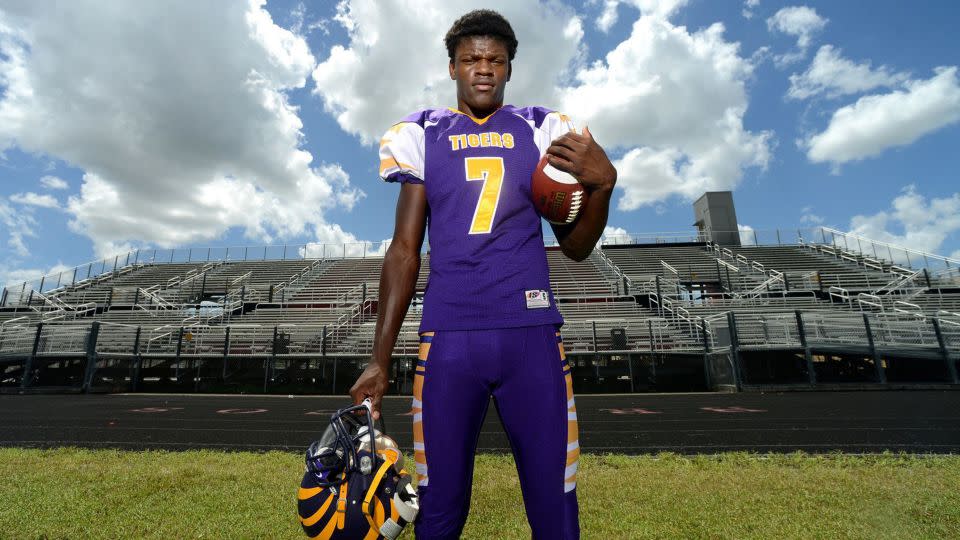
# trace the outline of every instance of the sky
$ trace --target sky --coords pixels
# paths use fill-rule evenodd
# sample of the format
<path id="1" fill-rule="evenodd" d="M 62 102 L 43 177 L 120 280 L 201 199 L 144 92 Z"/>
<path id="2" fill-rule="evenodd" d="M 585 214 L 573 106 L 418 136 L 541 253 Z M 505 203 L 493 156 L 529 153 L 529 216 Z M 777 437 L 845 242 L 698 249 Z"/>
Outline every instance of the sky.
<path id="1" fill-rule="evenodd" d="M 443 36 L 456 18 L 473 8 L 494 8 L 510 19 L 520 43 L 505 101 L 560 110 L 591 131 L 620 172 L 606 234 L 691 231 L 693 201 L 705 191 L 733 190 L 740 228 L 760 232 L 825 226 L 960 259 L 960 37 L 960 3 L 871 0 L 780 2 L 772 0 L 497 0 L 485 2 L 450 0 L 234 1 L 230 2 L 87 0 L 36 3 L 30 0 L 0 0 L 0 283 L 14 283 L 134 249 L 376 242 L 391 238 L 398 186 L 379 181 L 377 143 L 385 130 L 408 113 L 425 108 L 456 106 L 454 83 L 449 80 Z"/>

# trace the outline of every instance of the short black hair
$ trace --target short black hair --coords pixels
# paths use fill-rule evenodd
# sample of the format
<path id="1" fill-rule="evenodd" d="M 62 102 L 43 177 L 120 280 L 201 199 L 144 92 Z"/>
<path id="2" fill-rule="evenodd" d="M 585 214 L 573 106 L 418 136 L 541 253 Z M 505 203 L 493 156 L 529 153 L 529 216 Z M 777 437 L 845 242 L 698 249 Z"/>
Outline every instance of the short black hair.
<path id="1" fill-rule="evenodd" d="M 511 62 L 515 56 L 518 44 L 515 34 L 509 22 L 502 15 L 495 11 L 487 9 L 478 9 L 464 15 L 454 22 L 444 38 L 450 60 L 453 61 L 456 53 L 456 49 L 462 39 L 473 36 L 488 36 L 500 40 L 506 47 L 508 51 L 508 58 Z"/>

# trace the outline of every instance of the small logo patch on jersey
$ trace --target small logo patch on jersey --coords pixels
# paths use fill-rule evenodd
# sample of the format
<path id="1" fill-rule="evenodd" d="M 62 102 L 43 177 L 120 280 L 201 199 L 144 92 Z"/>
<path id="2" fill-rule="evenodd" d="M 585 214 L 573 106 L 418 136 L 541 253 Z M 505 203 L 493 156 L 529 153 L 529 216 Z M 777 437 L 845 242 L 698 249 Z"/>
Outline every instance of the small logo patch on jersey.
<path id="1" fill-rule="evenodd" d="M 527 309 L 533 309 L 546 308 L 550 307 L 549 297 L 546 291 L 540 290 L 527 290 L 525 293 L 526 303 Z"/>

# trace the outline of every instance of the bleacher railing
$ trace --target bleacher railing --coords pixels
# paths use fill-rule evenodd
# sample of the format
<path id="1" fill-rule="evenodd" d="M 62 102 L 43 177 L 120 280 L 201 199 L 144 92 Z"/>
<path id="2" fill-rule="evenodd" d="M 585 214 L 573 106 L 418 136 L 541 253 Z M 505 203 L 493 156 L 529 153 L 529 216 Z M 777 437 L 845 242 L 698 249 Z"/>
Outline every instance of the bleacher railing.
<path id="1" fill-rule="evenodd" d="M 737 231 L 689 231 L 658 233 L 630 234 L 632 233 L 608 235 L 601 238 L 601 243 L 606 246 L 611 245 L 697 243 L 711 242 L 717 239 L 725 239 L 733 235 L 738 235 L 742 245 L 746 246 L 757 245 L 794 245 L 806 242 L 827 242 L 821 238 L 828 238 L 821 233 L 821 226 L 810 228 L 779 229 L 763 230 L 745 229 Z"/>
<path id="2" fill-rule="evenodd" d="M 389 239 L 379 242 L 360 242 L 333 244 L 306 243 L 302 244 L 155 249 L 137 249 L 55 272 L 27 281 L 6 286 L 0 306 L 22 304 L 31 292 L 57 291 L 63 288 L 79 288 L 132 271 L 145 264 L 204 262 L 219 262 L 382 257 L 389 245 Z M 960 277 L 957 273 L 960 260 L 870 239 L 854 234 L 826 227 L 764 230 L 745 229 L 736 232 L 744 245 L 788 245 L 817 243 L 831 245 L 850 253 L 857 253 L 868 259 L 858 263 L 869 267 L 884 258 L 893 264 L 915 269 L 925 268 L 929 271 L 960 283 Z M 609 235 L 601 239 L 602 245 L 635 244 L 668 244 L 712 241 L 714 236 L 731 235 L 728 231 L 678 231 L 659 233 Z M 547 237 L 544 243 L 548 246 L 557 246 L 557 239 Z"/>
<path id="3" fill-rule="evenodd" d="M 270 261 L 383 257 L 390 241 L 329 244 L 312 243 L 258 246 L 235 246 L 161 249 L 137 249 L 47 274 L 34 279 L 6 285 L 0 306 L 13 305 L 25 305 L 32 292 L 51 293 L 89 286 L 127 273 L 149 264 L 210 263 L 209 268 L 194 270 L 192 275 L 199 275 L 205 270 L 226 262 L 255 261 Z"/>
<path id="4" fill-rule="evenodd" d="M 588 259 L 607 279 L 610 283 L 614 283 L 617 294 L 628 294 L 634 290 L 632 280 L 615 264 L 614 264 L 598 245 L 591 253 Z"/>
<path id="5" fill-rule="evenodd" d="M 678 332 L 676 324 L 684 319 L 659 319 L 604 318 L 568 321 L 563 330 L 564 344 L 567 351 L 582 353 L 715 353 L 741 349 L 800 348 L 804 346 L 841 350 L 847 347 L 937 351 L 954 357 L 960 349 L 960 314 L 944 313 L 937 317 L 900 313 L 803 311 L 798 313 L 721 313 L 697 319 L 693 333 Z M 372 340 L 355 332 L 336 332 L 334 325 L 304 324 L 246 324 L 210 325 L 199 319 L 189 324 L 166 325 L 154 328 L 105 322 L 86 323 L 64 322 L 27 328 L 14 324 L 0 326 L 0 357 L 33 355 L 56 356 L 88 354 L 88 338 L 95 323 L 100 327 L 95 349 L 97 353 L 122 356 L 140 355 L 173 357 L 260 356 L 364 356 L 372 353 Z M 411 323 L 399 340 L 395 355 L 417 354 L 416 325 Z M 363 303 L 350 311 L 351 321 L 341 321 L 356 331 L 358 320 L 370 316 Z"/>
<path id="6" fill-rule="evenodd" d="M 737 313 L 735 317 L 735 328 L 731 331 L 727 312 L 718 314 L 704 319 L 711 350 L 717 351 L 730 350 L 735 339 L 739 348 L 799 348 L 805 342 L 812 347 L 866 347 L 912 349 L 920 348 L 934 350 L 940 347 L 937 334 L 938 325 L 948 349 L 955 350 L 960 343 L 955 338 L 960 335 L 960 322 L 938 319 L 916 318 L 902 314 L 866 313 L 829 313 L 817 312 L 800 312 L 803 323 L 803 337 L 796 314 L 782 313 L 756 315 Z"/>
<path id="7" fill-rule="evenodd" d="M 925 268 L 932 273 L 946 272 L 957 278 L 956 270 L 960 265 L 960 260 L 885 242 L 870 239 L 853 233 L 841 231 L 828 227 L 819 226 L 808 228 L 761 230 L 747 229 L 736 231 L 706 231 L 691 233 L 628 234 L 607 236 L 602 239 L 603 245 L 696 242 L 708 242 L 737 233 L 744 246 L 756 245 L 761 246 L 807 244 L 812 243 L 830 245 L 842 252 L 837 255 L 841 258 L 847 257 L 850 262 L 883 271 L 890 270 L 877 264 L 884 259 L 893 265 L 898 265 L 916 270 Z M 859 255 L 867 260 L 861 259 L 853 255 Z"/>
<path id="8" fill-rule="evenodd" d="M 870 239 L 853 233 L 841 231 L 827 227 L 820 227 L 823 243 L 829 243 L 848 252 L 854 252 L 862 256 L 871 256 L 875 259 L 886 259 L 895 264 L 904 265 L 908 268 L 917 269 L 926 269 L 930 272 L 935 273 L 960 267 L 960 260 L 906 247 Z"/>
<path id="9" fill-rule="evenodd" d="M 274 293 L 282 292 L 285 298 L 288 288 L 293 294 L 314 277 L 316 272 L 322 267 L 326 259 L 322 258 L 318 258 L 313 263 L 299 271 L 292 276 L 286 281 L 280 284 L 275 288 Z"/>
<path id="10" fill-rule="evenodd" d="M 853 298 L 847 290 L 832 286 L 828 292 L 830 297 L 854 309 L 861 308 L 857 313 L 837 313 L 829 323 L 837 322 L 838 326 L 831 329 L 827 323 L 819 324 L 817 317 L 811 320 L 810 332 L 816 336 L 823 335 L 828 340 L 840 330 L 849 327 L 851 335 L 856 334 L 856 339 L 864 339 L 864 332 L 855 329 L 863 326 L 860 312 L 869 312 L 868 317 L 883 317 L 875 320 L 876 339 L 878 343 L 907 344 L 930 346 L 931 320 L 942 320 L 944 338 L 950 341 L 960 325 L 959 316 L 952 312 L 945 312 L 943 316 L 925 315 L 922 307 L 902 299 L 889 306 L 878 300 L 876 295 L 862 294 Z M 724 317 L 699 318 L 688 311 L 682 294 L 678 270 L 663 262 L 665 278 L 630 285 L 631 294 L 656 292 L 658 297 L 650 302 L 660 313 L 662 318 L 651 318 L 649 328 L 630 328 L 639 338 L 633 341 L 642 345 L 644 339 L 651 341 L 645 348 L 635 344 L 635 350 L 694 350 L 698 347 L 723 347 L 723 337 L 716 332 L 727 324 Z M 182 262 L 184 253 L 187 261 L 206 262 L 201 258 L 238 256 L 235 260 L 269 260 L 270 256 L 278 255 L 277 260 L 294 257 L 302 259 L 310 255 L 352 257 L 380 256 L 388 243 L 366 243 L 333 246 L 312 244 L 293 249 L 289 246 L 253 248 L 218 248 L 161 251 L 164 260 L 158 262 L 158 250 L 151 250 L 145 262 L 143 256 L 148 255 L 139 249 L 113 259 L 112 269 L 83 281 L 94 282 L 130 271 L 146 263 L 159 262 Z M 795 346 L 797 328 L 790 326 L 790 317 L 763 315 L 758 318 L 737 314 L 741 319 L 742 345 L 759 347 L 762 342 L 772 346 Z M 37 310 L 39 318 L 20 317 L 4 322 L 0 329 L 0 353 L 22 351 L 23 342 L 33 342 L 33 323 L 48 319 L 52 313 L 70 312 L 57 300 L 47 300 L 48 296 L 41 292 L 45 282 L 55 283 L 44 276 L 32 298 L 45 302 L 53 309 Z M 214 327 L 206 325 L 211 317 L 196 316 L 173 324 L 143 331 L 142 342 L 147 349 L 168 350 L 171 342 L 176 341 L 183 345 L 180 328 L 190 328 L 188 343 L 195 344 L 203 342 L 206 336 L 223 330 L 209 330 Z M 336 302 L 348 306 L 341 318 L 329 330 L 337 330 L 334 340 L 340 342 L 346 340 L 370 315 L 370 306 L 363 301 L 375 295 L 375 290 L 361 292 L 362 284 L 346 290 Z M 43 329 L 41 333 L 48 339 L 58 340 L 62 332 L 66 342 L 54 350 L 41 348 L 40 353 L 66 352 L 79 342 L 67 329 L 69 325 L 62 320 Z M 834 246 L 839 255 L 850 257 L 850 239 L 856 237 L 821 227 L 816 229 L 821 235 L 820 241 Z M 647 243 L 651 238 L 670 239 L 677 242 L 705 240 L 698 232 L 694 235 L 628 235 L 620 242 Z M 758 231 L 749 231 L 754 243 L 762 243 L 760 239 L 775 239 L 777 244 L 788 243 L 791 239 L 810 242 L 809 236 L 805 239 L 803 230 L 797 230 L 795 237 L 778 230 L 774 236 Z M 924 261 L 941 261 L 944 266 L 936 273 L 950 279 L 958 277 L 957 260 L 925 254 Z M 741 261 L 731 252 L 722 249 L 717 262 L 727 264 L 723 259 L 742 264 L 759 273 L 770 275 L 771 270 L 745 259 Z M 573 285 L 569 294 L 579 295 L 609 286 L 609 281 Z M 238 328 L 237 340 L 248 333 L 257 344 L 263 341 L 262 334 L 268 328 L 272 333 L 274 326 L 258 327 L 253 330 L 240 330 L 244 326 L 230 325 Z M 290 278 L 293 283 L 317 268 L 322 259 L 317 259 L 314 264 Z M 199 276 L 205 270 L 222 263 L 220 259 L 209 261 L 187 278 Z M 123 331 L 111 330 L 108 334 L 116 334 L 119 339 L 130 334 L 132 326 Z M 595 325 L 591 325 L 590 341 L 595 350 L 598 338 L 593 335 Z M 584 321 L 569 324 L 568 329 L 575 333 Z M 62 272 L 55 282 L 59 288 L 65 287 Z M 100 264 L 100 271 L 110 267 L 105 259 Z M 307 326 L 289 325 L 302 333 Z M 71 284 L 79 283 L 72 280 L 77 273 L 76 267 L 71 276 Z M 836 245 L 839 239 L 847 239 L 842 246 Z M 918 336 L 912 342 L 903 336 Z M 92 262 L 87 267 L 87 274 L 91 274 Z M 606 266 L 609 261 L 599 260 L 600 264 Z M 906 275 L 916 278 L 916 271 Z M 152 303 L 162 305 L 161 298 Z M 45 341 L 43 347 L 53 347 Z M 731 270 L 736 271 L 736 266 L 730 265 Z M 841 338 L 836 343 L 846 343 Z M 905 250 L 917 254 L 916 250 Z M 779 272 L 773 275 L 779 279 Z M 127 344 L 117 346 L 123 349 Z M 82 306 L 86 310 L 92 306 Z"/>
<path id="11" fill-rule="evenodd" d="M 30 323 L 29 318 L 25 317 L 21 317 L 16 320 L 6 321 L 0 326 L 0 354 L 7 355 L 25 355 L 31 353 L 35 337 L 36 332 L 22 323 Z"/>

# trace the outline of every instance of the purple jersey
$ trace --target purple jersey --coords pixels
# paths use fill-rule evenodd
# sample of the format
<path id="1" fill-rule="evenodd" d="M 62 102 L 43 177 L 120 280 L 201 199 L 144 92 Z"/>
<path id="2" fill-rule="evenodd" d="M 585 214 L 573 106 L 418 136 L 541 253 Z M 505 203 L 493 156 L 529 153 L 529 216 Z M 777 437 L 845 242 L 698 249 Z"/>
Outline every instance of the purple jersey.
<path id="1" fill-rule="evenodd" d="M 531 201 L 530 184 L 533 170 L 552 140 L 573 129 L 568 117 L 540 107 L 519 108 L 507 105 L 481 121 L 453 109 L 424 110 L 411 115 L 389 129 L 380 144 L 380 175 L 386 181 L 424 183 L 428 205 L 428 230 L 430 250 L 430 273 L 425 294 L 421 331 L 505 328 L 563 323 L 549 286 L 549 273 L 541 229 L 541 220 Z"/>

